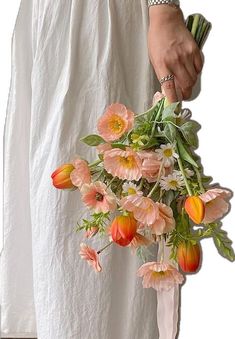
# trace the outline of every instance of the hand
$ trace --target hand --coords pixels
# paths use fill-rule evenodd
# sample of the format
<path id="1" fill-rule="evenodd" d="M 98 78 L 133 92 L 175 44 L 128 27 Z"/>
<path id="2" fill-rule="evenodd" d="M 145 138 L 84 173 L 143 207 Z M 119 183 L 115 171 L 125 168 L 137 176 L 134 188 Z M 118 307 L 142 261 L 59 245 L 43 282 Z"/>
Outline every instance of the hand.
<path id="1" fill-rule="evenodd" d="M 157 76 L 159 79 L 169 74 L 173 74 L 175 78 L 172 80 L 164 82 L 162 86 L 163 91 L 170 102 L 175 102 L 182 99 L 189 99 L 192 93 L 192 89 L 196 82 L 198 75 L 201 71 L 203 66 L 202 56 L 200 50 L 191 34 L 188 30 L 185 24 L 182 12 L 180 9 L 167 5 L 155 5 L 149 7 L 149 17 L 150 21 L 148 33 L 148 44 L 149 56 Z"/>

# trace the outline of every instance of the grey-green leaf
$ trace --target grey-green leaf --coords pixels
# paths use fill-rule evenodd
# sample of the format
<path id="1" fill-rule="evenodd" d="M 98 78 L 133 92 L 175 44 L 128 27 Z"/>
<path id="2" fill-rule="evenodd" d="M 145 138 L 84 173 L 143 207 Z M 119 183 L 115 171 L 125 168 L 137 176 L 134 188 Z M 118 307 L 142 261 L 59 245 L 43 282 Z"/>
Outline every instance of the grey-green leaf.
<path id="1" fill-rule="evenodd" d="M 91 135 L 89 135 L 80 139 L 82 142 L 90 146 L 97 146 L 103 143 L 105 143 L 105 140 L 101 137 L 99 135 L 93 134 Z"/>
<path id="2" fill-rule="evenodd" d="M 195 148 L 199 147 L 198 146 L 198 142 L 197 131 L 202 127 L 195 121 L 188 121 L 181 126 L 180 129 L 185 139 L 188 143 L 189 145 L 194 147 Z"/>
<path id="3" fill-rule="evenodd" d="M 170 117 L 173 117 L 177 107 L 179 104 L 179 102 L 175 102 L 177 103 L 172 103 L 166 107 L 163 111 L 162 116 L 162 120 L 164 120 Z"/>
<path id="4" fill-rule="evenodd" d="M 180 155 L 182 159 L 183 159 L 195 167 L 198 168 L 198 166 L 194 159 L 192 157 L 187 150 L 182 141 L 179 135 L 177 137 L 177 143 Z"/>
<path id="5" fill-rule="evenodd" d="M 176 139 L 176 127 L 169 123 L 167 124 L 166 125 L 163 132 L 164 134 L 171 143 L 173 143 Z"/>

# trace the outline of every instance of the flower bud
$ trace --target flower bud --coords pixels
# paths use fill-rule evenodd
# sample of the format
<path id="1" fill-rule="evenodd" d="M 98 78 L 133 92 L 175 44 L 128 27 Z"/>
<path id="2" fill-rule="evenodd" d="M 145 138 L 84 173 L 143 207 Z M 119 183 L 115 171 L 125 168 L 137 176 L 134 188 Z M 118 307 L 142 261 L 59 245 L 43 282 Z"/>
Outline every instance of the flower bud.
<path id="1" fill-rule="evenodd" d="M 113 241 L 121 246 L 126 246 L 130 244 L 136 233 L 137 229 L 137 222 L 134 217 L 130 214 L 128 215 L 120 215 L 116 217 L 115 218 L 112 223 L 110 229 L 110 233 Z"/>
<path id="2" fill-rule="evenodd" d="M 194 223 L 199 224 L 201 223 L 204 217 L 205 213 L 205 207 L 203 201 L 197 196 L 190 196 L 186 199 L 184 207 L 187 213 L 192 221 L 194 221 Z"/>
<path id="3" fill-rule="evenodd" d="M 53 172 L 51 176 L 53 183 L 54 186 L 58 189 L 73 189 L 71 190 L 77 189 L 77 187 L 73 185 L 70 178 L 70 174 L 74 169 L 75 168 L 72 164 L 68 163 L 69 164 L 64 164 L 58 168 Z"/>
<path id="4" fill-rule="evenodd" d="M 179 244 L 177 251 L 177 260 L 180 267 L 183 272 L 188 273 L 192 273 L 197 271 L 199 267 L 201 258 L 201 249 L 199 243 L 194 244 L 190 241 L 186 241 L 188 242 L 183 242 Z"/>

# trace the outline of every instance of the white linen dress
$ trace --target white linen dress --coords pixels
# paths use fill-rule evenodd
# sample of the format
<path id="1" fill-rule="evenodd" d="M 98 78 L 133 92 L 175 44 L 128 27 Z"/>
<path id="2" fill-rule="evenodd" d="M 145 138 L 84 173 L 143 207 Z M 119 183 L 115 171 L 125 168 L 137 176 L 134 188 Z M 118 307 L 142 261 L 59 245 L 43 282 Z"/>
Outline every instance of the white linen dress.
<path id="1" fill-rule="evenodd" d="M 108 105 L 114 102 L 121 102 L 136 113 L 141 112 L 151 106 L 153 95 L 157 89 L 157 80 L 149 60 L 147 48 L 148 10 L 146 0 L 22 0 L 17 18 L 12 40 L 12 73 L 4 132 L 4 246 L 1 258 L 1 337 L 52 339 L 174 339 L 177 329 L 178 288 L 160 295 L 153 289 L 142 289 L 142 279 L 136 276 L 136 271 L 142 263 L 138 257 L 131 255 L 129 249 L 113 245 L 102 253 L 101 260 L 103 271 L 97 275 L 79 255 L 79 245 L 84 239 L 84 233 L 74 233 L 75 224 L 87 214 L 81 204 L 78 191 L 71 192 L 54 189 L 50 175 L 57 167 L 78 155 L 89 160 L 95 159 L 95 151 L 79 142 L 80 137 L 96 131 L 96 122 Z M 96 237 L 86 242 L 98 250 L 105 244 L 104 238 Z"/>

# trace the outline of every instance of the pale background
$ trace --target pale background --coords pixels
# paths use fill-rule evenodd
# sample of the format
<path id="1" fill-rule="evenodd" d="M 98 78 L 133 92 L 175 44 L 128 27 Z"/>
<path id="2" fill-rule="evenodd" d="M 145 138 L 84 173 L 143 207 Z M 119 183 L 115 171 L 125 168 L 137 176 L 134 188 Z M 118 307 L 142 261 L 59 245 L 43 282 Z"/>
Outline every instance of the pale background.
<path id="1" fill-rule="evenodd" d="M 204 47 L 205 63 L 202 76 L 202 90 L 200 95 L 196 100 L 184 104 L 193 111 L 194 118 L 201 123 L 203 129 L 199 132 L 200 146 L 197 153 L 201 156 L 206 174 L 213 175 L 215 182 L 219 182 L 223 187 L 228 187 L 235 191 L 234 168 L 234 148 L 235 144 L 234 107 L 235 88 L 234 84 L 235 74 L 234 62 L 235 58 L 234 41 L 235 30 L 234 21 L 233 0 L 224 0 L 223 3 L 210 0 L 205 1 L 181 0 L 181 5 L 185 15 L 196 12 L 202 13 L 214 24 L 209 38 Z M 209 338 L 218 339 L 235 339 L 235 263 L 231 264 L 218 255 L 211 239 L 202 242 L 204 252 L 202 268 L 198 274 L 187 277 L 187 281 L 182 290 L 181 323 L 179 339 L 205 339 Z M 11 38 L 20 1 L 16 0 L 7 1 L 0 1 L 0 44 L 1 48 L 0 59 L 0 118 L 1 146 L 0 151 L 2 160 L 2 143 L 3 131 L 10 79 L 10 56 Z M 233 207 L 230 214 L 224 219 L 224 226 L 235 243 L 235 207 L 233 198 L 232 203 Z M 0 232 L 0 249 L 1 247 L 1 238 L 2 232 Z M 0 172 L 2 184 L 2 166 Z M 2 207 L 2 193 L 0 202 Z"/>

